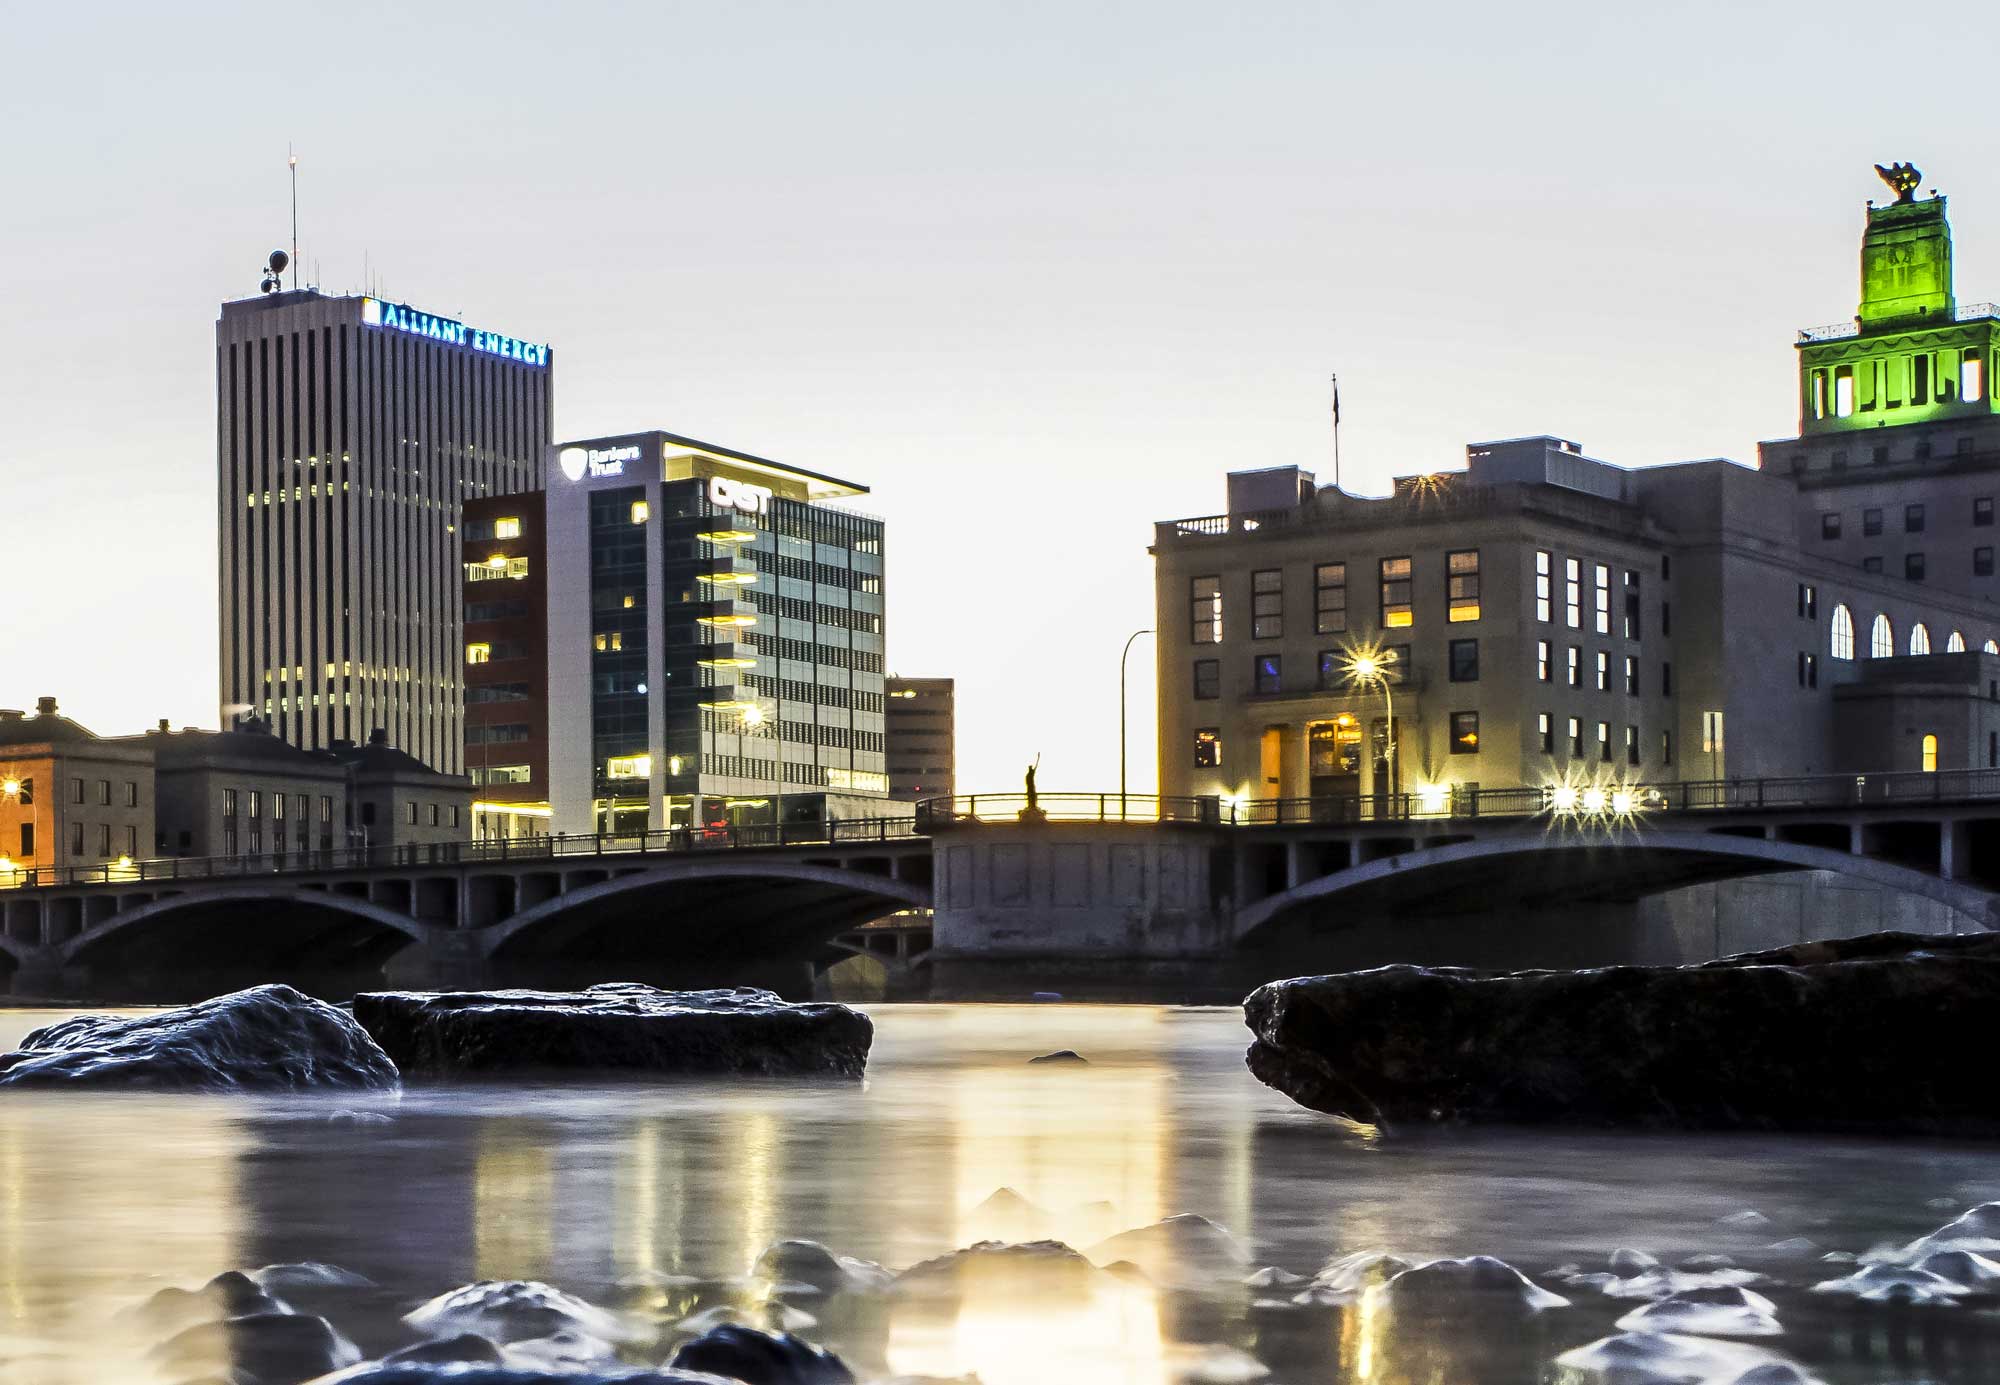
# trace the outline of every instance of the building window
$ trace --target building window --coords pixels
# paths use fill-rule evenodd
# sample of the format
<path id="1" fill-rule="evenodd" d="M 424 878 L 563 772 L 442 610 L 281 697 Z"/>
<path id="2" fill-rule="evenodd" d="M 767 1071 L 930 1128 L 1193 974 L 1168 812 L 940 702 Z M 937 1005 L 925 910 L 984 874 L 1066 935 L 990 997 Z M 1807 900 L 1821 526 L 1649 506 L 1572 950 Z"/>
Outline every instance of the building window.
<path id="1" fill-rule="evenodd" d="M 319 820 L 322 825 L 330 825 L 332 818 L 332 800 L 330 796 L 321 796 L 319 800 Z"/>
<path id="2" fill-rule="evenodd" d="M 622 650 L 622 632 L 601 632 L 594 635 L 593 645 L 595 652 L 617 652 Z"/>
<path id="3" fill-rule="evenodd" d="M 1219 697 L 1219 679 L 1220 661 L 1215 659 L 1204 659 L 1193 662 L 1193 697 L 1198 700 L 1212 700 Z"/>
<path id="4" fill-rule="evenodd" d="M 124 855 L 129 858 L 135 858 L 139 855 L 138 840 L 138 828 L 134 825 L 128 825 L 125 829 L 125 844 Z"/>
<path id="5" fill-rule="evenodd" d="M 137 781 L 126 781 L 124 787 L 124 801 L 126 807 L 137 807 L 139 799 Z"/>
<path id="6" fill-rule="evenodd" d="M 1609 733 L 1610 728 L 1608 722 L 1600 721 L 1596 723 L 1596 738 L 1598 750 L 1598 757 L 1602 763 L 1610 763 L 1612 759 L 1612 745 Z"/>
<path id="7" fill-rule="evenodd" d="M 1412 573 L 1411 560 L 1408 556 L 1380 559 L 1379 568 L 1381 616 L 1381 627 L 1387 629 L 1406 628 L 1412 626 Z"/>
<path id="8" fill-rule="evenodd" d="M 1579 689 L 1582 685 L 1581 662 L 1581 650 L 1579 646 L 1567 646 L 1566 654 L 1567 662 L 1567 682 L 1569 687 Z"/>
<path id="9" fill-rule="evenodd" d="M 1479 677 L 1479 660 L 1478 641 L 1474 639 L 1450 640 L 1448 648 L 1448 679 L 1453 682 L 1468 682 L 1477 681 Z"/>
<path id="10" fill-rule="evenodd" d="M 1855 630 L 1852 615 L 1848 606 L 1843 603 L 1836 605 L 1832 613 L 1829 655 L 1836 660 L 1852 660 L 1855 656 Z"/>
<path id="11" fill-rule="evenodd" d="M 72 802 L 79 805 L 85 803 L 85 781 L 80 777 L 73 777 L 72 782 Z"/>
<path id="12" fill-rule="evenodd" d="M 1626 760 L 1628 766 L 1638 767 L 1641 762 L 1639 727 L 1628 725 L 1624 729 Z"/>
<path id="13" fill-rule="evenodd" d="M 1262 570 L 1252 573 L 1252 639 L 1280 638 L 1282 634 L 1282 572 L 1278 570 Z"/>
<path id="14" fill-rule="evenodd" d="M 1540 712 L 1538 716 L 1538 732 L 1539 742 L 1542 753 L 1553 756 L 1555 746 L 1553 716 L 1547 712 Z"/>
<path id="15" fill-rule="evenodd" d="M 498 539 L 513 539 L 521 537 L 522 527 L 520 517 L 496 517 L 493 528 L 493 538 Z"/>
<path id="16" fill-rule="evenodd" d="M 479 582 L 495 580 L 522 580 L 528 577 L 530 572 L 530 560 L 525 557 L 507 557 L 503 555 L 494 555 L 481 562 L 464 564 L 464 574 L 466 582 Z"/>
<path id="17" fill-rule="evenodd" d="M 1318 564 L 1315 569 L 1316 632 L 1320 634 L 1344 633 L 1347 629 L 1347 609 L 1346 566 L 1344 562 Z"/>
<path id="18" fill-rule="evenodd" d="M 1926 624 L 1918 622 L 1911 628 L 1909 651 L 1911 655 L 1928 655 L 1931 651 L 1930 635 Z"/>
<path id="19" fill-rule="evenodd" d="M 460 826 L 460 805 L 454 804 L 450 807 L 449 814 L 449 826 L 455 829 Z"/>
<path id="20" fill-rule="evenodd" d="M 1329 690 L 1344 686 L 1346 682 L 1345 669 L 1347 657 L 1341 650 L 1321 650 L 1318 655 L 1317 670 L 1317 687 L 1321 690 Z"/>
<path id="21" fill-rule="evenodd" d="M 432 802 L 428 807 L 428 826 L 435 828 L 440 825 L 440 805 Z"/>
<path id="22" fill-rule="evenodd" d="M 1820 515 L 1822 536 L 1823 540 L 1838 540 L 1841 536 L 1842 529 L 1841 516 L 1838 512 L 1825 512 Z"/>
<path id="23" fill-rule="evenodd" d="M 1948 636 L 1945 649 L 1947 653 L 1955 653 L 1964 652 L 1966 648 L 1965 640 L 1961 632 L 1953 629 Z"/>
<path id="24" fill-rule="evenodd" d="M 1663 766 L 1671 766 L 1673 761 L 1672 734 L 1671 730 L 1661 730 L 1661 762 Z"/>
<path id="25" fill-rule="evenodd" d="M 111 780 L 98 780 L 97 785 L 97 801 L 99 806 L 108 806 L 112 803 Z"/>
<path id="26" fill-rule="evenodd" d="M 272 820 L 282 823 L 287 818 L 286 808 L 287 800 L 286 795 L 281 792 L 272 794 Z"/>
<path id="27" fill-rule="evenodd" d="M 223 799 L 222 814 L 227 819 L 234 819 L 238 813 L 238 790 L 230 788 L 223 790 Z"/>
<path id="28" fill-rule="evenodd" d="M 632 501 L 630 508 L 630 523 L 637 525 L 644 525 L 650 517 L 650 510 L 649 503 L 644 499 Z"/>
<path id="29" fill-rule="evenodd" d="M 1567 719 L 1567 729 L 1569 744 L 1569 753 L 1572 758 L 1583 758 L 1585 750 L 1581 719 L 1573 716 Z"/>
<path id="30" fill-rule="evenodd" d="M 1461 711 L 1450 713 L 1450 753 L 1455 755 L 1476 754 L 1479 749 L 1479 717 L 1477 711 Z"/>
<path id="31" fill-rule="evenodd" d="M 109 858 L 112 854 L 112 825 L 108 823 L 99 824 L 98 833 L 98 848 L 97 853 L 100 858 Z"/>
<path id="32" fill-rule="evenodd" d="M 1671 603 L 1662 600 L 1660 610 L 1660 632 L 1662 636 L 1671 636 Z"/>
<path id="33" fill-rule="evenodd" d="M 1567 628 L 1581 629 L 1581 561 L 1575 558 L 1566 558 L 1565 563 L 1565 610 Z"/>
<path id="34" fill-rule="evenodd" d="M 1552 619 L 1552 554 L 1545 550 L 1538 550 L 1535 555 L 1535 586 L 1536 620 L 1545 624 Z"/>
<path id="35" fill-rule="evenodd" d="M 1973 500 L 1972 513 L 1972 524 L 1976 527 L 1989 527 L 1993 525 L 1994 511 L 1994 503 L 1992 497 L 1978 497 Z"/>
<path id="36" fill-rule="evenodd" d="M 1938 768 L 1938 737 L 1934 734 L 1924 734 L 1921 744 L 1921 770 L 1926 773 L 1935 773 Z"/>
<path id="37" fill-rule="evenodd" d="M 1545 639 L 1537 642 L 1537 681 L 1544 683 L 1552 682 L 1552 654 L 1551 643 Z"/>
<path id="38" fill-rule="evenodd" d="M 1199 728 L 1194 732 L 1193 753 L 1193 768 L 1218 768 L 1220 764 L 1220 737 L 1219 728 Z"/>
<path id="39" fill-rule="evenodd" d="M 1480 556 L 1478 550 L 1451 551 L 1447 555 L 1448 587 L 1448 623 L 1460 623 L 1480 620 Z"/>
<path id="40" fill-rule="evenodd" d="M 650 777 L 653 761 L 649 754 L 608 757 L 605 764 L 605 778 L 610 779 L 646 779 Z M 504 780 L 494 780 L 490 782 L 511 782 Z"/>
<path id="41" fill-rule="evenodd" d="M 71 824 L 70 841 L 70 849 L 72 857 L 81 858 L 84 853 L 84 836 L 85 828 L 83 822 L 79 821 Z"/>
<path id="42" fill-rule="evenodd" d="M 1905 533 L 1919 533 L 1925 530 L 1925 506 L 1920 503 L 1912 503 L 1905 506 L 1904 529 Z"/>
<path id="43" fill-rule="evenodd" d="M 371 827 L 375 825 L 377 820 L 376 804 L 372 801 L 361 804 L 361 816 L 362 826 Z"/>
<path id="44" fill-rule="evenodd" d="M 1663 661 L 1661 665 L 1660 695 L 1664 697 L 1671 697 L 1673 693 L 1673 667 L 1670 661 Z"/>
<path id="45" fill-rule="evenodd" d="M 1281 692 L 1281 658 L 1277 655 L 1262 655 L 1256 657 L 1253 662 L 1254 692 L 1259 695 L 1273 695 Z"/>
<path id="46" fill-rule="evenodd" d="M 1600 563 L 1593 566 L 1594 585 L 1594 612 L 1595 632 L 1602 636 L 1609 636 L 1611 628 L 1610 615 L 1609 566 Z"/>
<path id="47" fill-rule="evenodd" d="M 1596 689 L 1601 692 L 1610 691 L 1610 664 L 1608 651 L 1598 649 L 1594 654 Z"/>
<path id="48" fill-rule="evenodd" d="M 1223 623 L 1221 584 L 1219 576 L 1203 576 L 1190 579 L 1190 637 L 1193 644 L 1218 644 L 1222 641 Z"/>
<path id="49" fill-rule="evenodd" d="M 35 823 L 31 822 L 19 823 L 19 845 L 18 860 L 33 860 L 36 852 Z"/>
<path id="50" fill-rule="evenodd" d="M 1924 581 L 1925 573 L 1925 555 L 1921 553 L 1907 553 L 1905 557 L 1905 576 L 1907 580 L 1916 581 Z"/>
<path id="51" fill-rule="evenodd" d="M 1797 613 L 1800 618 L 1816 620 L 1817 608 L 1816 587 L 1811 584 L 1800 583 L 1798 587 Z"/>
<path id="52" fill-rule="evenodd" d="M 1863 558 L 1862 565 L 1864 572 L 1878 574 L 1883 571 L 1883 559 L 1879 556 L 1872 556 Z"/>
<path id="53" fill-rule="evenodd" d="M 1798 655 L 1797 682 L 1801 688 L 1817 688 L 1817 657 L 1812 653 L 1801 651 Z"/>
<path id="54" fill-rule="evenodd" d="M 412 801 L 405 804 L 405 810 L 404 817 L 406 825 L 415 826 L 418 821 L 418 806 L 416 802 Z"/>
<path id="55" fill-rule="evenodd" d="M 1635 570 L 1626 570 L 1625 575 L 1625 589 L 1623 627 L 1623 638 L 1635 641 L 1641 639 L 1641 605 L 1640 574 Z"/>
<path id="56" fill-rule="evenodd" d="M 252 790 L 249 794 L 249 817 L 254 821 L 262 820 L 263 794 L 261 790 Z"/>
<path id="57" fill-rule="evenodd" d="M 1866 509 L 1863 513 L 1863 531 L 1864 537 L 1877 537 L 1883 532 L 1883 512 L 1879 509 Z"/>
<path id="58" fill-rule="evenodd" d="M 1885 614 L 1877 613 L 1871 627 L 1870 658 L 1886 658 L 1894 656 L 1895 642 L 1891 623 Z"/>
<path id="59" fill-rule="evenodd" d="M 465 648 L 465 662 L 469 665 L 482 665 L 490 662 L 492 657 L 492 645 L 487 642 L 473 642 L 467 644 Z"/>
<path id="60" fill-rule="evenodd" d="M 1992 576 L 1994 569 L 1994 548 L 1985 546 L 1973 549 L 1973 572 L 1975 576 Z"/>
<path id="61" fill-rule="evenodd" d="M 1640 682 L 1639 661 L 1636 655 L 1627 655 L 1624 659 L 1624 680 L 1626 693 L 1631 696 L 1640 696 Z"/>

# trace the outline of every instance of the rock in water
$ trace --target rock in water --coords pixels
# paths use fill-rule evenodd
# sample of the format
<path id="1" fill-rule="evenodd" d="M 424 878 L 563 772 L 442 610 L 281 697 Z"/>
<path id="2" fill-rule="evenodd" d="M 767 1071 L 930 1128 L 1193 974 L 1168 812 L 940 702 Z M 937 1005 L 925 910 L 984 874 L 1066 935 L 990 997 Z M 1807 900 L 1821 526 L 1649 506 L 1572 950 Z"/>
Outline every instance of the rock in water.
<path id="1" fill-rule="evenodd" d="M 354 1016 L 409 1075 L 455 1077 L 547 1071 L 586 1071 L 673 1075 L 860 1076 L 865 1070 L 873 1023 L 861 1012 L 836 1004 L 790 1004 L 769 991 L 747 988 L 672 992 L 638 984 L 614 983 L 574 992 L 515 990 L 451 993 L 375 992 L 355 996 Z"/>
<path id="2" fill-rule="evenodd" d="M 1064 1049 L 1029 1059 L 1030 1064 L 1064 1064 L 1087 1065 L 1089 1061 L 1073 1050 Z"/>
<path id="3" fill-rule="evenodd" d="M 730 1385 L 716 1376 L 663 1368 L 609 1367 L 584 1371 L 539 1367 L 387 1359 L 366 1363 L 309 1381 L 309 1385 Z"/>
<path id="4" fill-rule="evenodd" d="M 131 1018 L 79 1016 L 30 1032 L 16 1051 L 0 1057 L 0 1087 L 88 1087 L 193 1091 L 352 1089 L 395 1090 L 399 1084 L 397 1067 L 365 1030 L 343 1011 L 280 983 L 216 997 L 193 1005 Z"/>
<path id="5" fill-rule="evenodd" d="M 609 1343 L 639 1340 L 646 1335 L 636 1322 L 538 1281 L 481 1281 L 444 1293 L 405 1315 L 403 1321 L 418 1331 L 435 1338 L 477 1334 L 499 1344 L 525 1342 L 565 1333 Z"/>
<path id="6" fill-rule="evenodd" d="M 769 1335 L 741 1325 L 726 1324 L 680 1346 L 670 1364 L 672 1369 L 702 1372 L 743 1382 L 747 1385 L 853 1385 L 854 1377 L 839 1357 L 788 1334 Z"/>
<path id="7" fill-rule="evenodd" d="M 1271 983 L 1245 1002 L 1251 1072 L 1306 1107 L 1376 1125 L 1479 1120 L 1715 1128 L 1822 1129 L 1970 1133 L 2000 1130 L 2000 1090 L 1985 1071 L 1986 1017 L 2000 1000 L 2000 939 L 1959 941 L 1889 934 L 1677 968 L 1616 967 L 1582 971 L 1493 973 L 1405 966 Z"/>
<path id="8" fill-rule="evenodd" d="M 192 1326 L 154 1349 L 149 1355 L 171 1371 L 227 1370 L 232 1379 L 262 1385 L 293 1385 L 359 1361 L 362 1354 L 319 1317 L 282 1313 L 261 1313 Z"/>
<path id="9" fill-rule="evenodd" d="M 1441 1259 L 1407 1269 L 1393 1276 L 1379 1291 L 1394 1310 L 1433 1314 L 1455 1314 L 1469 1312 L 1531 1313 L 1569 1306 L 1569 1300 L 1537 1285 L 1512 1266 L 1491 1256 L 1473 1256 L 1460 1259 Z"/>
<path id="10" fill-rule="evenodd" d="M 1197 1214 L 1180 1213 L 1148 1226 L 1119 1233 L 1085 1251 L 1087 1258 L 1102 1267 L 1122 1260 L 1137 1264 L 1153 1282 L 1164 1285 L 1202 1287 L 1224 1278 L 1236 1279 L 1247 1269 L 1251 1256 L 1228 1230 Z"/>

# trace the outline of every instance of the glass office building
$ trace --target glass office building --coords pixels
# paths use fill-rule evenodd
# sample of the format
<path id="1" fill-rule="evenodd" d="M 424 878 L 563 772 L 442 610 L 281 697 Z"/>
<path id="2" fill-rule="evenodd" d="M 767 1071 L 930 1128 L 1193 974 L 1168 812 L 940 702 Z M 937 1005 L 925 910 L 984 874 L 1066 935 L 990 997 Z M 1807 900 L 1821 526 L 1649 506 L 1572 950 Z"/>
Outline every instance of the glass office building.
<path id="1" fill-rule="evenodd" d="M 673 827 L 800 823 L 880 815 L 888 802 L 883 725 L 883 524 L 828 503 L 866 493 L 863 486 L 664 432 L 646 432 L 555 447 L 547 478 L 550 566 L 550 776 L 558 832 L 630 832 Z"/>

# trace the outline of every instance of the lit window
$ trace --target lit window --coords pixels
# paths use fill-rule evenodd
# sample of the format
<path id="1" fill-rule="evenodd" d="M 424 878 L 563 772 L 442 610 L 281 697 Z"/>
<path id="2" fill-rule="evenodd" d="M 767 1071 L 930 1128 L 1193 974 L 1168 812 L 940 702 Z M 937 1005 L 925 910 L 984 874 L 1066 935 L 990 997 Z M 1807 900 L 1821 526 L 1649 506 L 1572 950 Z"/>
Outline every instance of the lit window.
<path id="1" fill-rule="evenodd" d="M 1475 710 L 1450 713 L 1450 754 L 1477 754 L 1479 749 L 1479 715 Z"/>
<path id="2" fill-rule="evenodd" d="M 1548 551 L 1538 550 L 1535 555 L 1535 580 L 1536 620 L 1545 623 L 1552 619 L 1552 555 Z"/>
<path id="3" fill-rule="evenodd" d="M 1596 724 L 1596 738 L 1598 749 L 1598 758 L 1605 763 L 1610 763 L 1612 759 L 1612 748 L 1609 723 L 1601 721 Z"/>
<path id="4" fill-rule="evenodd" d="M 1448 594 L 1448 621 L 1453 624 L 1480 620 L 1480 557 L 1477 550 L 1451 552 L 1447 554 Z"/>
<path id="5" fill-rule="evenodd" d="M 1870 658 L 1883 658 L 1894 657 L 1895 643 L 1892 626 L 1886 615 L 1878 613 L 1874 619 L 1871 629 L 1870 646 Z"/>
<path id="6" fill-rule="evenodd" d="M 2000 655 L 2000 643 L 1990 638 L 1983 643 L 1982 652 L 1994 655 Z"/>
<path id="7" fill-rule="evenodd" d="M 1406 556 L 1381 559 L 1379 563 L 1381 621 L 1382 628 L 1409 628 L 1412 624 L 1412 594 L 1413 588 L 1411 559 Z"/>
<path id="8" fill-rule="evenodd" d="M 1610 635 L 1610 603 L 1609 568 L 1603 564 L 1596 564 L 1593 571 L 1594 583 L 1594 608 L 1595 632 L 1600 635 Z"/>
<path id="9" fill-rule="evenodd" d="M 1196 644 L 1216 644 L 1222 641 L 1223 629 L 1221 584 L 1219 576 L 1203 576 L 1190 579 L 1190 640 Z"/>
<path id="10" fill-rule="evenodd" d="M 518 517 L 503 517 L 494 519 L 493 536 L 497 539 L 511 539 L 520 537 L 522 532 L 521 521 Z"/>
<path id="11" fill-rule="evenodd" d="M 1572 758 L 1582 758 L 1584 754 L 1584 742 L 1581 719 L 1571 716 L 1567 721 L 1567 733 L 1569 744 L 1569 753 Z"/>
<path id="12" fill-rule="evenodd" d="M 1333 634 L 1346 632 L 1347 626 L 1346 568 L 1344 562 L 1318 564 L 1315 569 L 1316 632 L 1320 634 Z"/>
<path id="13" fill-rule="evenodd" d="M 492 649 L 490 643 L 481 642 L 467 644 L 465 653 L 466 663 L 470 665 L 486 664 L 491 661 Z"/>
<path id="14" fill-rule="evenodd" d="M 1624 728 L 1626 759 L 1628 766 L 1638 767 L 1641 762 L 1639 727 L 1629 725 Z"/>
<path id="15" fill-rule="evenodd" d="M 651 777 L 652 760 L 649 754 L 629 755 L 607 759 L 605 772 L 608 779 L 643 779 Z"/>
<path id="16" fill-rule="evenodd" d="M 1577 688 L 1582 687 L 1581 660 L 1581 649 L 1577 646 L 1568 646 L 1567 651 L 1567 677 L 1568 687 Z"/>
<path id="17" fill-rule="evenodd" d="M 1934 734 L 1925 734 L 1922 739 L 1921 755 L 1922 759 L 1921 770 L 1927 773 L 1935 773 L 1938 768 L 1938 737 Z"/>
<path id="18" fill-rule="evenodd" d="M 1574 558 L 1567 558 L 1565 562 L 1565 599 L 1566 621 L 1568 628 L 1576 629 L 1581 627 L 1581 561 Z"/>
<path id="19" fill-rule="evenodd" d="M 1550 641 L 1543 640 L 1537 642 L 1537 681 L 1547 683 L 1552 680 L 1552 653 Z"/>
<path id="20" fill-rule="evenodd" d="M 1218 728 L 1202 728 L 1195 731 L 1193 749 L 1193 768 L 1215 768 L 1220 766 L 1220 734 Z"/>
<path id="21" fill-rule="evenodd" d="M 1851 366 L 1841 366 L 1836 369 L 1834 383 L 1834 412 L 1837 417 L 1848 417 L 1854 413 L 1854 380 Z"/>
<path id="22" fill-rule="evenodd" d="M 1927 626 L 1921 621 L 1912 626 L 1908 651 L 1912 655 L 1928 655 L 1931 651 L 1930 635 Z"/>
<path id="23" fill-rule="evenodd" d="M 1964 652 L 1967 647 L 1962 633 L 1956 629 L 1949 633 L 1946 644 L 1946 653 L 1957 653 Z"/>
<path id="24" fill-rule="evenodd" d="M 1254 660 L 1254 691 L 1260 695 L 1274 695 L 1280 692 L 1282 685 L 1280 655 L 1261 655 Z"/>
<path id="25" fill-rule="evenodd" d="M 483 562 L 465 564 L 465 580 L 469 582 L 496 580 L 523 580 L 529 575 L 530 567 L 529 559 L 522 557 L 509 558 L 503 555 L 493 555 Z"/>
<path id="26" fill-rule="evenodd" d="M 1800 618 L 1816 620 L 1817 608 L 1816 586 L 1801 583 L 1798 587 L 1797 598 L 1797 613 Z"/>
<path id="27" fill-rule="evenodd" d="M 1598 649 L 1595 653 L 1595 668 L 1596 690 L 1601 692 L 1610 691 L 1610 668 L 1608 651 Z"/>
<path id="28" fill-rule="evenodd" d="M 595 652 L 614 652 L 622 650 L 622 632 L 597 633 L 592 641 Z"/>
<path id="29" fill-rule="evenodd" d="M 1961 387 L 1960 391 L 1962 399 L 1967 402 L 1976 402 L 1984 396 L 1984 365 L 1983 352 L 1977 348 L 1966 348 L 1963 353 L 1960 372 Z"/>
<path id="30" fill-rule="evenodd" d="M 630 509 L 630 519 L 632 524 L 643 524 L 648 521 L 650 513 L 649 504 L 644 500 L 637 500 L 632 502 Z"/>
<path id="31" fill-rule="evenodd" d="M 1553 755 L 1555 747 L 1554 727 L 1552 715 L 1546 712 L 1538 713 L 1538 731 L 1540 747 L 1543 753 Z"/>

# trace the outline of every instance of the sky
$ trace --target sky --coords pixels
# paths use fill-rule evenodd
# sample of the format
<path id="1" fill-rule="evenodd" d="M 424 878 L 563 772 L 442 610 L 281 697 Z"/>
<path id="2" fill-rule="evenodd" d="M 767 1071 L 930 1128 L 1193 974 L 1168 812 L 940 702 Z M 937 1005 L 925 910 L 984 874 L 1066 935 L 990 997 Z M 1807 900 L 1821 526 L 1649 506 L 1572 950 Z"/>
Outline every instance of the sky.
<path id="1" fill-rule="evenodd" d="M 0 190 L 0 532 L 11 574 L 0 603 L 0 707 L 48 694 L 99 732 L 216 722 L 214 323 L 220 301 L 254 293 L 265 254 L 290 240 L 286 149 L 298 149 L 301 262 L 328 292 L 362 289 L 555 347 L 557 438 L 661 428 L 868 483 L 858 507 L 887 519 L 887 640 L 893 672 L 958 679 L 960 791 L 1013 791 L 1036 754 L 1045 791 L 1115 787 L 1120 646 L 1152 621 L 1151 523 L 1220 511 L 1228 470 L 1296 463 L 1331 479 L 1328 376 L 1340 374 L 1345 484 L 1379 494 L 1393 476 L 1455 468 L 1470 441 L 1552 432 L 1626 466 L 1720 455 L 1754 463 L 1756 441 L 1795 433 L 1794 331 L 1853 315 L 1864 201 L 1886 195 L 1870 164 L 1909 158 L 1953 201 L 1960 301 L 2000 298 L 2000 178 L 1989 119 L 1935 58 L 2000 50 L 2000 8 L 1954 11 L 1950 43 L 1917 31 L 1900 81 L 1880 5 L 1402 5 L 1121 3 L 648 3 L 29 5 L 6 6 Z M 1153 785 L 1151 649 L 1142 640 L 1131 662 L 1132 788 Z"/>

